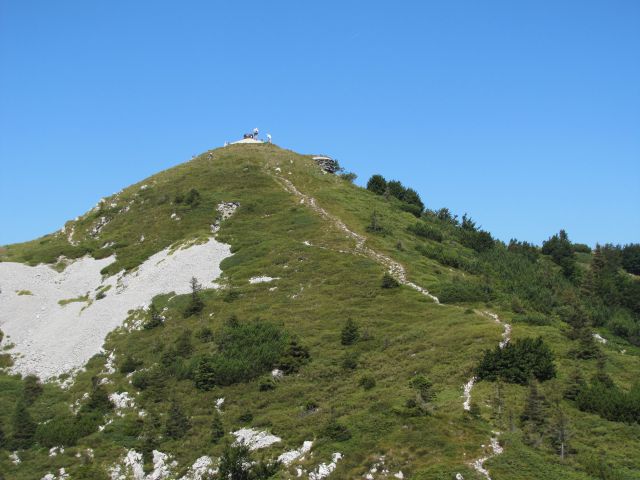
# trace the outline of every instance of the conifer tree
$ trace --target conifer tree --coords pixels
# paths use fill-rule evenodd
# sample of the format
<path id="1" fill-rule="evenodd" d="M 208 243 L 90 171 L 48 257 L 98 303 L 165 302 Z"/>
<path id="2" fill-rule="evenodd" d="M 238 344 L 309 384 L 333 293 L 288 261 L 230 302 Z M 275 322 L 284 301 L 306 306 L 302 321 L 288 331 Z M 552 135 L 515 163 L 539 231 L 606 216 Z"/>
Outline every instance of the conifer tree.
<path id="1" fill-rule="evenodd" d="M 180 404 L 174 399 L 170 407 L 165 427 L 165 433 L 169 438 L 178 439 L 183 437 L 191 427 L 190 421 L 184 412 Z"/>
<path id="2" fill-rule="evenodd" d="M 217 409 L 214 413 L 211 425 L 211 439 L 214 444 L 219 442 L 224 436 L 224 429 L 221 417 Z"/>
<path id="3" fill-rule="evenodd" d="M 523 411 L 520 416 L 524 437 L 524 442 L 532 446 L 537 447 L 542 444 L 546 419 L 546 410 L 545 399 L 539 390 L 536 379 L 531 379 L 529 386 L 529 393 Z"/>
<path id="4" fill-rule="evenodd" d="M 374 174 L 369 180 L 366 187 L 368 190 L 378 195 L 382 195 L 386 192 L 387 188 L 387 183 L 383 176 L 378 174 Z"/>
<path id="5" fill-rule="evenodd" d="M 566 387 L 563 395 L 565 399 L 571 400 L 575 400 L 578 396 L 581 391 L 586 387 L 586 382 L 579 369 L 573 370 L 568 379 L 567 387 Z"/>
<path id="6" fill-rule="evenodd" d="M 568 418 L 560 406 L 558 404 L 553 421 L 553 436 L 552 441 L 560 456 L 561 460 L 564 460 L 568 451 L 568 442 L 570 437 L 569 424 Z"/>
<path id="7" fill-rule="evenodd" d="M 545 399 L 543 394 L 539 390 L 538 383 L 535 379 L 531 379 L 529 383 L 529 391 L 523 411 L 520 417 L 522 424 L 530 423 L 541 427 L 545 422 Z"/>
<path id="8" fill-rule="evenodd" d="M 12 447 L 16 449 L 28 449 L 34 444 L 34 437 L 37 425 L 36 425 L 27 409 L 27 406 L 25 401 L 21 399 L 17 402 L 12 419 Z"/>
<path id="9" fill-rule="evenodd" d="M 196 278 L 192 277 L 190 281 L 191 292 L 191 296 L 190 301 L 184 313 L 185 318 L 199 313 L 204 309 L 204 303 L 201 297 L 201 293 L 202 287 Z"/>
<path id="10" fill-rule="evenodd" d="M 7 438 L 2 424 L 0 424 L 0 450 L 6 448 L 7 444 Z"/>
<path id="11" fill-rule="evenodd" d="M 341 341 L 342 345 L 351 345 L 358 341 L 360 335 L 359 330 L 359 326 L 352 319 L 348 319 L 345 324 L 342 330 L 341 335 Z"/>

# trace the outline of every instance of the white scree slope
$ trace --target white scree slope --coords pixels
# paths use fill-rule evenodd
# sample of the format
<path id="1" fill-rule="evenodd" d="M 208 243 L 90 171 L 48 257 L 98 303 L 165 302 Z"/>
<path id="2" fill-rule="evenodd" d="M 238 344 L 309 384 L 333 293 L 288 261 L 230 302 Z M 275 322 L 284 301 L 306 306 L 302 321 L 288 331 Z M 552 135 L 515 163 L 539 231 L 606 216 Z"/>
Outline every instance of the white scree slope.
<path id="1" fill-rule="evenodd" d="M 189 281 L 194 276 L 206 288 L 216 287 L 211 283 L 221 275 L 220 262 L 231 255 L 230 247 L 211 238 L 207 242 L 172 251 L 168 248 L 153 255 L 131 273 L 122 273 L 103 279 L 99 271 L 113 261 L 114 257 L 98 260 L 87 257 L 75 261 L 60 274 L 47 265 L 30 266 L 11 262 L 0 263 L 0 327 L 14 346 L 14 371 L 24 374 L 35 374 L 46 380 L 81 367 L 94 355 L 100 351 L 107 334 L 125 321 L 129 310 L 145 307 L 154 296 L 165 293 L 185 294 L 190 291 Z M 60 305 L 58 301 L 81 297 L 88 293 L 92 302 L 79 301 Z M 95 300 L 96 288 L 110 287 L 103 299 Z M 20 290 L 29 290 L 33 295 L 17 295 Z"/>

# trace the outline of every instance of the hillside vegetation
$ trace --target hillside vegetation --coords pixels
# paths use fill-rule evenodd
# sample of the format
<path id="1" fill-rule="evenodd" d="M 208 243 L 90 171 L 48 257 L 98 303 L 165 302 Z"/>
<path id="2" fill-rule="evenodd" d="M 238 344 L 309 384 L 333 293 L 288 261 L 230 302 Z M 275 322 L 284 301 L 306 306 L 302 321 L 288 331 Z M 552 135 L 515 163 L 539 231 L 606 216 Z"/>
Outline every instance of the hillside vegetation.
<path id="1" fill-rule="evenodd" d="M 640 479 L 640 290 L 638 245 L 589 247 L 573 244 L 565 231 L 552 236 L 540 247 L 514 240 L 507 244 L 497 241 L 466 215 L 459 219 L 446 209 L 436 211 L 412 189 L 375 175 L 364 189 L 351 183 L 353 175 L 334 175 L 322 171 L 309 157 L 267 144 L 231 146 L 207 152 L 188 162 L 162 172 L 101 201 L 92 211 L 66 224 L 63 230 L 30 242 L 0 248 L 1 262 L 46 263 L 62 271 L 72 259 L 116 257 L 101 273 L 132 272 L 156 252 L 185 243 L 205 241 L 218 217 L 217 239 L 230 245 L 233 255 L 222 262 L 221 289 L 207 289 L 193 281 L 190 294 L 156 296 L 149 309 L 131 311 L 127 324 L 108 335 L 103 353 L 93 357 L 68 388 L 5 370 L 0 375 L 0 478 L 30 480 L 64 469 L 71 479 L 110 479 L 110 470 L 130 449 L 140 453 L 147 473 L 153 470 L 153 450 L 164 452 L 177 462 L 172 475 L 180 479 L 202 455 L 220 459 L 220 478 L 297 478 L 299 468 L 306 476 L 336 458 L 330 478 L 402 478 L 417 479 L 483 479 L 485 468 L 492 479 Z M 277 436 L 282 440 L 255 451 L 236 446 L 231 432 L 250 427 Z M 273 462 L 282 452 L 297 449 L 306 441 L 313 441 L 312 450 L 289 465 Z M 403 265 L 408 280 L 439 298 L 440 305 L 391 272 L 385 258 Z M 232 216 L 222 221 L 218 205 L 231 202 L 240 205 Z M 468 411 L 463 408 L 463 385 L 475 377 Z M 11 366 L 11 345 L 4 340 L 0 366 Z M 134 402 L 115 406 L 112 394 L 126 392 Z M 504 324 L 511 325 L 510 342 L 504 342 Z M 504 450 L 500 455 L 489 444 L 493 437 Z M 250 472 L 241 465 L 256 461 Z M 475 469 L 475 460 L 490 456 Z"/>

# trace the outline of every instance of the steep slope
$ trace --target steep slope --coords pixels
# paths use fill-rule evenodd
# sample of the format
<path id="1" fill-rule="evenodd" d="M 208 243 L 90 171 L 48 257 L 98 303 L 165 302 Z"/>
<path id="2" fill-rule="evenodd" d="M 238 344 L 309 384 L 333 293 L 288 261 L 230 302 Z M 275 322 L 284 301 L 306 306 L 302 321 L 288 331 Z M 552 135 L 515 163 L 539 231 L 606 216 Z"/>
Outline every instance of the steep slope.
<path id="1" fill-rule="evenodd" d="M 106 338 L 104 353 L 95 355 L 65 390 L 50 381 L 26 408 L 38 426 L 34 444 L 17 451 L 18 465 L 9 456 L 15 445 L 0 454 L 0 469 L 7 478 L 38 478 L 63 468 L 75 478 L 98 478 L 110 471 L 134 475 L 141 464 L 157 478 L 197 478 L 191 465 L 207 465 L 206 457 L 219 458 L 235 432 L 252 439 L 246 428 L 269 432 L 252 443 L 266 459 L 292 459 L 273 478 L 321 478 L 327 473 L 333 478 L 487 478 L 538 478 L 590 478 L 594 471 L 610 469 L 625 478 L 640 478 L 633 454 L 640 449 L 638 425 L 608 421 L 580 411 L 559 396 L 570 423 L 573 452 L 563 462 L 549 447 L 526 444 L 517 422 L 528 388 L 513 384 L 501 385 L 501 408 L 496 406 L 495 382 L 480 381 L 472 388 L 468 411 L 464 409 L 465 390 L 484 351 L 504 341 L 505 328 L 491 316 L 496 313 L 507 323 L 516 318 L 501 287 L 491 299 L 458 296 L 461 280 L 472 285 L 483 276 L 468 268 L 453 267 L 431 253 L 440 248 L 461 261 L 476 259 L 475 252 L 456 241 L 435 242 L 410 231 L 418 220 L 395 200 L 375 195 L 321 170 L 309 158 L 271 145 L 238 145 L 208 152 L 187 163 L 158 174 L 103 201 L 91 212 L 65 225 L 63 231 L 26 244 L 8 246 L 0 253 L 2 262 L 45 263 L 68 273 L 84 262 L 100 262 L 99 287 L 64 318 L 70 325 L 103 302 L 115 301 L 118 279 L 140 279 L 130 290 L 145 293 L 106 321 L 97 320 L 107 330 L 124 323 Z M 556 320 L 540 326 L 513 322 L 513 339 L 542 336 L 554 352 L 559 376 L 542 384 L 548 396 L 561 391 L 576 365 L 588 376 L 596 371 L 595 360 L 573 360 L 564 322 Z M 616 338 L 601 347 L 607 356 L 607 373 L 620 385 L 629 389 L 638 371 L 638 349 Z M 0 420 L 7 437 L 16 437 L 16 409 L 28 383 L 7 372 L 0 377 Z M 28 286 L 10 285 L 1 277 L 2 300 L 16 319 L 22 319 L 18 304 Z M 203 310 L 184 315 L 193 304 L 188 279 L 194 276 L 209 288 L 219 266 L 223 270 L 216 287 L 194 294 L 203 301 Z M 195 259 L 175 271 L 148 270 L 164 255 L 165 261 L 191 251 Z M 231 246 L 229 252 L 207 260 L 197 252 L 216 231 L 215 241 Z M 359 326 L 359 341 L 343 346 L 340 334 L 349 318 Z M 422 403 L 420 380 L 423 376 L 433 382 L 436 398 Z M 151 329 L 149 315 L 137 307 L 153 298 L 160 322 Z M 96 407 L 101 391 L 111 394 L 117 410 Z M 212 421 L 220 417 L 225 438 L 212 442 Z M 218 207 L 232 201 L 240 207 L 224 221 Z M 399 288 L 381 288 L 387 270 L 403 285 Z M 541 259 L 554 283 L 565 285 L 550 263 Z M 423 221 L 447 236 L 452 228 L 427 219 Z M 15 352 L 30 338 L 11 334 Z M 189 418 L 183 432 L 175 432 L 180 418 L 179 409 Z M 374 210 L 382 228 L 367 231 Z M 505 447 L 504 454 L 479 462 L 502 448 L 495 438 Z M 47 269 L 4 263 L 0 267 Z M 14 368 L 29 372 L 18 356 Z M 2 330 L 12 319 L 0 317 Z M 71 431 L 63 426 L 83 423 Z"/>

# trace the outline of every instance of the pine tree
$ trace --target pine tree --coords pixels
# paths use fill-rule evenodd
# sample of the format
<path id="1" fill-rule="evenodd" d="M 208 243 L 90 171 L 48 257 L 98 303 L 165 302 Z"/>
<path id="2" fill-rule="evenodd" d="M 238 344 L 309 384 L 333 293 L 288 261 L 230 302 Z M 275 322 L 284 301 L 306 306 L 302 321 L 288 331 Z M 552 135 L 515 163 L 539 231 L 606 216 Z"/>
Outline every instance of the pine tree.
<path id="1" fill-rule="evenodd" d="M 529 423 L 538 426 L 542 426 L 545 422 L 545 398 L 539 390 L 537 381 L 533 379 L 529 383 L 529 393 L 525 403 L 524 409 L 520 417 L 521 422 L 524 424 Z"/>
<path id="2" fill-rule="evenodd" d="M 223 438 L 225 433 L 221 417 L 218 411 L 215 411 L 213 417 L 211 425 L 211 439 L 214 444 L 219 442 Z"/>
<path id="3" fill-rule="evenodd" d="M 191 427 L 190 422 L 179 403 L 175 400 L 172 401 L 165 427 L 165 433 L 169 438 L 178 439 L 183 437 Z"/>
<path id="4" fill-rule="evenodd" d="M 189 303 L 184 313 L 184 317 L 186 318 L 199 313 L 204 309 L 204 303 L 201 297 L 201 293 L 202 287 L 194 276 L 190 281 L 191 293 L 191 298 Z"/>
<path id="5" fill-rule="evenodd" d="M 369 180 L 366 187 L 368 190 L 378 195 L 382 195 L 386 192 L 387 188 L 387 183 L 383 176 L 378 174 L 374 174 Z"/>
<path id="6" fill-rule="evenodd" d="M 581 391 L 586 387 L 586 382 L 579 369 L 575 369 L 570 375 L 568 379 L 567 387 L 566 387 L 563 395 L 565 399 L 571 400 L 575 400 L 578 396 Z"/>
<path id="7" fill-rule="evenodd" d="M 342 345 L 351 345 L 358 341 L 360 335 L 359 330 L 359 326 L 352 319 L 348 319 L 345 324 L 342 330 L 341 335 L 341 341 Z"/>
<path id="8" fill-rule="evenodd" d="M 21 399 L 17 402 L 12 419 L 12 446 L 16 449 L 29 449 L 34 443 L 34 437 L 37 425 L 32 419 L 27 409 L 27 406 L 25 401 Z"/>
<path id="9" fill-rule="evenodd" d="M 0 450 L 6 448 L 7 444 L 7 438 L 2 424 L 0 424 Z"/>
<path id="10" fill-rule="evenodd" d="M 144 463 L 149 465 L 152 463 L 153 451 L 159 447 L 159 441 L 158 432 L 161 427 L 160 417 L 153 411 L 147 413 L 140 436 L 141 444 L 141 451 Z"/>
<path id="11" fill-rule="evenodd" d="M 560 456 L 561 460 L 564 460 L 568 450 L 568 443 L 570 436 L 569 425 L 568 418 L 560 406 L 557 407 L 553 421 L 553 425 L 554 435 L 552 440 Z"/>
<path id="12" fill-rule="evenodd" d="M 542 444 L 546 419 L 546 410 L 545 399 L 538 388 L 537 380 L 532 379 L 529 384 L 529 393 L 525 403 L 524 409 L 520 416 L 524 437 L 524 442 L 532 446 L 537 447 Z"/>

